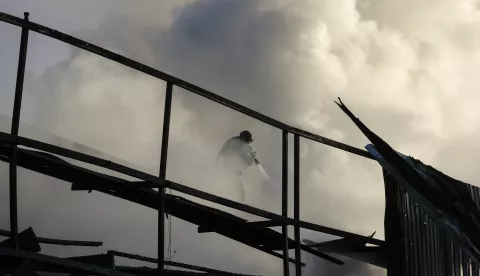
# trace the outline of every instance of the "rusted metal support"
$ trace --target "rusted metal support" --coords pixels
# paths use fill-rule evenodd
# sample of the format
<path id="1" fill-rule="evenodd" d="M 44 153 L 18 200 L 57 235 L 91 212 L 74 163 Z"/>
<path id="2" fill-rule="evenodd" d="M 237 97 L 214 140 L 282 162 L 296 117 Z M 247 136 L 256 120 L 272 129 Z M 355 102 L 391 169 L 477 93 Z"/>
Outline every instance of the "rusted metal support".
<path id="1" fill-rule="evenodd" d="M 282 217 L 288 217 L 288 131 L 282 131 Z M 288 233 L 288 225 L 282 225 L 282 232 L 284 240 L 283 255 L 284 256 L 283 261 L 283 266 L 284 276 L 289 276 L 289 259 L 288 261 L 289 254 L 289 250 L 288 246 L 289 242 Z"/>
<path id="2" fill-rule="evenodd" d="M 300 217 L 300 139 L 299 135 L 294 135 L 294 219 L 299 221 Z M 301 262 L 301 258 L 300 243 L 301 243 L 300 236 L 300 226 L 294 226 L 295 253 L 295 259 L 299 262 Z M 301 267 L 297 262 L 296 267 L 295 271 L 296 271 L 295 276 L 301 276 L 302 270 L 301 272 Z"/>
<path id="3" fill-rule="evenodd" d="M 61 147 L 23 137 L 15 137 L 7 133 L 0 131 L 0 144 L 17 144 L 70 158 L 108 169 L 156 184 L 160 187 L 166 187 L 176 191 L 190 195 L 212 202 L 235 209 L 261 217 L 277 221 L 307 229 L 332 235 L 346 238 L 380 246 L 385 245 L 384 241 L 341 230 L 320 225 L 283 216 L 221 197 L 168 180 L 163 180 L 156 176 L 118 164 L 114 162 L 89 155 Z"/>
<path id="4" fill-rule="evenodd" d="M 162 137 L 161 152 L 160 167 L 159 178 L 164 180 L 166 176 L 168 149 L 170 122 L 171 113 L 172 97 L 173 84 L 169 82 L 166 86 L 166 92 L 164 112 Z M 158 222 L 158 275 L 163 276 L 164 274 L 164 243 L 165 210 L 164 208 L 165 188 L 159 188 L 159 195 Z"/>
<path id="5" fill-rule="evenodd" d="M 13 111 L 11 130 L 11 135 L 18 135 L 20 118 L 23 89 L 24 77 L 28 44 L 29 29 L 26 27 L 22 27 L 18 64 Z M 18 198 L 17 191 L 17 160 L 16 149 L 17 145 L 13 144 L 11 146 L 11 158 L 9 168 L 9 180 L 10 220 L 10 227 L 14 248 L 18 250 L 18 222 L 17 199 Z M 28 21 L 29 13 L 25 11 L 24 16 L 24 20 Z"/>

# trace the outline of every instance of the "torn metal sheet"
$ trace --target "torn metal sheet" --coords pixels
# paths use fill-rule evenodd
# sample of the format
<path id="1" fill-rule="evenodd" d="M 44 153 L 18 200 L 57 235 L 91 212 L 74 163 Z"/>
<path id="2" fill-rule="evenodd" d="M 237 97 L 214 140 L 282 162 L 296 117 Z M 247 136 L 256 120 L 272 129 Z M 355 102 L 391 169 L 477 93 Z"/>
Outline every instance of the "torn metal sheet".
<path id="1" fill-rule="evenodd" d="M 18 234 L 18 243 L 19 249 L 24 251 L 35 252 L 35 253 L 40 252 L 41 249 L 36 236 L 31 227 Z M 6 256 L 6 257 L 0 258 L 0 272 L 8 273 L 18 268 L 24 263 L 23 259 L 14 258 Z M 0 243 L 0 247 L 5 248 L 14 248 L 14 244 L 12 238 L 8 238 Z"/>
<path id="2" fill-rule="evenodd" d="M 462 244 L 476 262 L 480 261 L 480 252 L 471 239 L 462 229 L 461 223 L 457 217 L 450 215 L 439 207 L 438 208 L 434 205 L 405 179 L 400 174 L 400 173 L 379 154 L 372 145 L 366 147 L 368 151 L 373 153 L 372 156 L 374 156 L 384 168 L 390 172 L 392 176 L 398 183 L 402 185 L 412 198 L 422 206 L 423 210 L 427 213 L 430 218 L 440 225 L 444 225 L 453 238 L 457 243 Z M 432 179 L 428 178 L 425 174 L 412 167 L 414 169 L 428 182 L 433 182 L 432 184 L 436 186 Z M 412 162 L 408 162 L 410 166 Z"/>
<path id="3" fill-rule="evenodd" d="M 366 148 L 370 153 L 380 164 L 408 193 L 416 202 L 420 204 L 429 217 L 437 223 L 444 226 L 453 239 L 467 251 L 472 259 L 478 263 L 480 259 L 480 210 L 473 200 L 471 195 L 468 191 L 466 184 L 445 175 L 431 167 L 425 165 L 419 161 L 398 153 L 379 137 L 369 129 L 357 118 L 353 114 L 339 99 L 338 106 L 345 112 L 372 143 Z"/>

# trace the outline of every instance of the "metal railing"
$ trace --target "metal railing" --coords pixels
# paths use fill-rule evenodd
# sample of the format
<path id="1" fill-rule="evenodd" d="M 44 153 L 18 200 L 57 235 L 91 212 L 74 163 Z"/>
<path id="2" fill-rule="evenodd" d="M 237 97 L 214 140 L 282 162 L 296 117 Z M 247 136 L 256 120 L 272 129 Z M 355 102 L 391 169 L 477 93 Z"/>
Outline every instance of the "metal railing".
<path id="1" fill-rule="evenodd" d="M 40 150 L 46 151 L 108 169 L 143 180 L 150 188 L 159 188 L 158 199 L 158 267 L 159 275 L 163 275 L 164 267 L 164 199 L 165 187 L 228 207 L 266 218 L 281 224 L 285 242 L 283 254 L 284 275 L 289 275 L 288 259 L 288 225 L 294 225 L 296 269 L 296 276 L 301 275 L 300 232 L 300 228 L 326 233 L 332 235 L 349 238 L 376 245 L 384 245 L 383 241 L 307 222 L 300 220 L 300 157 L 299 150 L 301 137 L 358 155 L 367 158 L 372 159 L 368 152 L 321 136 L 286 124 L 190 83 L 148 66 L 90 43 L 30 21 L 26 12 L 24 19 L 0 12 L 0 21 L 21 27 L 22 29 L 11 133 L 9 134 L 0 132 L 0 141 L 11 145 L 10 178 L 10 226 L 14 246 L 18 249 L 17 178 L 16 150 L 17 144 Z M 18 136 L 22 97 L 29 31 L 33 31 L 77 47 L 167 82 L 166 92 L 159 176 L 155 176 L 106 160 L 38 141 Z M 282 130 L 282 216 L 267 211 L 230 200 L 173 182 L 166 179 L 169 133 L 173 91 L 174 85 L 196 94 L 279 129 Z M 288 134 L 293 134 L 294 138 L 294 215 L 293 219 L 288 217 Z"/>

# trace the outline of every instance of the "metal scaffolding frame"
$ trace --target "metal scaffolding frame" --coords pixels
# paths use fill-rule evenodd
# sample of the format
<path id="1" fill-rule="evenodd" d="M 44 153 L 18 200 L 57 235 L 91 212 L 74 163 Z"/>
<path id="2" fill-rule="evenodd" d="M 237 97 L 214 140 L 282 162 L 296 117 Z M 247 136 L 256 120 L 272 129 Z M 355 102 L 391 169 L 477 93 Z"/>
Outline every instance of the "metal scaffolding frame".
<path id="1" fill-rule="evenodd" d="M 24 19 L 0 12 L 0 21 L 22 28 L 11 133 L 0 132 L 0 144 L 9 145 L 10 183 L 10 234 L 15 249 L 0 249 L 0 255 L 14 256 L 39 261 L 44 260 L 66 266 L 76 266 L 75 261 L 65 261 L 19 250 L 17 202 L 17 166 L 19 145 L 84 162 L 111 170 L 140 179 L 138 183 L 118 183 L 123 187 L 131 188 L 131 184 L 137 185 L 137 189 L 152 188 L 158 188 L 158 241 L 158 275 L 164 275 L 164 267 L 166 263 L 164 259 L 165 196 L 165 189 L 167 188 L 228 207 L 268 219 L 263 226 L 274 225 L 281 225 L 284 243 L 282 254 L 274 253 L 279 257 L 283 258 L 284 275 L 289 275 L 289 242 L 287 226 L 294 225 L 295 275 L 301 276 L 301 254 L 300 229 L 303 228 L 370 244 L 382 246 L 386 243 L 380 240 L 300 220 L 300 138 L 304 138 L 360 156 L 371 159 L 369 152 L 318 135 L 286 124 L 253 110 L 183 80 L 128 58 L 66 34 L 30 21 L 26 12 Z M 166 92 L 159 175 L 155 176 L 106 160 L 79 152 L 19 136 L 18 133 L 21 111 L 23 83 L 27 53 L 29 30 L 63 42 L 116 62 L 166 82 Z M 211 194 L 170 181 L 167 177 L 167 164 L 170 118 L 174 87 L 179 87 L 274 127 L 282 131 L 282 216 L 267 211 Z M 294 139 L 293 163 L 294 169 L 293 185 L 294 195 L 293 199 L 294 213 L 293 219 L 288 216 L 288 137 L 291 133 Z M 326 255 L 327 259 L 338 264 L 344 263 Z M 96 272 L 94 268 L 88 267 L 84 271 Z M 106 275 L 111 272 L 101 270 L 101 274 Z M 266 249 L 256 248 L 263 251 Z"/>

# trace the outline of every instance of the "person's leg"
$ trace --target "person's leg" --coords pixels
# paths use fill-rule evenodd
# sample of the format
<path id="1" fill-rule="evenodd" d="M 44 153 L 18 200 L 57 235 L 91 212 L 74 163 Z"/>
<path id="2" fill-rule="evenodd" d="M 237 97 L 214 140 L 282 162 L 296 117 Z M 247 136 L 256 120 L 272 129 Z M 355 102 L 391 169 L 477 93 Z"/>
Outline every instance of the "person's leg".
<path id="1" fill-rule="evenodd" d="M 238 174 L 237 177 L 237 186 L 239 187 L 240 193 L 240 198 L 242 203 L 246 203 L 246 194 L 242 179 L 241 174 Z"/>

